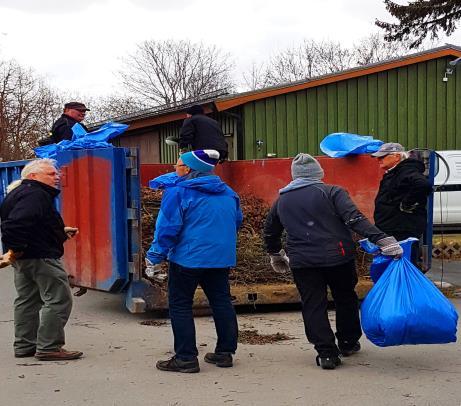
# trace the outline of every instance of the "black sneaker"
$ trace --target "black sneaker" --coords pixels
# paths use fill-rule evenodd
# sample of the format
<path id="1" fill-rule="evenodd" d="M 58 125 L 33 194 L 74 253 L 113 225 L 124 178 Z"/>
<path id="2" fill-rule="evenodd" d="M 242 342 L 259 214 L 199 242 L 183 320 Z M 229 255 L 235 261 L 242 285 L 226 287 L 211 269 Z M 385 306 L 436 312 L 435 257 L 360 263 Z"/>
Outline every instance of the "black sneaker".
<path id="1" fill-rule="evenodd" d="M 204 358 L 205 362 L 211 363 L 214 364 L 219 367 L 232 367 L 233 365 L 233 359 L 231 354 L 229 353 L 207 353 Z"/>
<path id="2" fill-rule="evenodd" d="M 357 342 L 351 346 L 346 344 L 347 345 L 340 345 L 339 348 L 341 355 L 345 357 L 351 356 L 353 354 L 361 350 L 361 346 L 359 342 Z"/>
<path id="3" fill-rule="evenodd" d="M 200 371 L 199 363 L 197 359 L 190 361 L 183 361 L 179 359 L 174 356 L 168 360 L 158 361 L 156 364 L 156 368 L 163 371 L 179 372 L 184 373 L 196 373 Z"/>
<path id="4" fill-rule="evenodd" d="M 327 369 L 331 370 L 336 368 L 337 366 L 341 365 L 341 359 L 337 356 L 327 357 L 323 357 L 317 356 L 316 358 L 316 362 L 318 366 L 319 366 L 323 369 Z"/>

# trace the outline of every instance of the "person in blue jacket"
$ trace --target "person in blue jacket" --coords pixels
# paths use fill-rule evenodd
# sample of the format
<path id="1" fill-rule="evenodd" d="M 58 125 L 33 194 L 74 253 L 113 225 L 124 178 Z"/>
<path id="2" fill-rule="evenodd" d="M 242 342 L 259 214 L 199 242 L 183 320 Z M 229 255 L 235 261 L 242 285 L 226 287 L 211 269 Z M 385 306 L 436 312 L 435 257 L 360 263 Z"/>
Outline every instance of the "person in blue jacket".
<path id="1" fill-rule="evenodd" d="M 238 195 L 217 176 L 212 172 L 219 159 L 219 153 L 215 150 L 197 150 L 182 154 L 175 165 L 176 173 L 163 175 L 151 181 L 149 186 L 156 189 L 164 189 L 160 211 L 157 219 L 153 242 L 146 254 L 146 273 L 155 271 L 163 261 L 169 260 L 168 285 L 169 310 L 174 338 L 174 348 L 175 354 L 171 359 L 157 362 L 156 366 L 159 370 L 190 373 L 200 371 L 196 343 L 195 328 L 192 310 L 194 293 L 199 283 L 207 297 L 213 314 L 217 337 L 217 343 L 214 352 L 205 354 L 205 361 L 221 367 L 233 367 L 232 354 L 236 352 L 238 331 L 237 319 L 231 300 L 229 281 L 229 268 L 236 266 L 236 253 L 237 233 L 242 220 L 242 215 Z"/>

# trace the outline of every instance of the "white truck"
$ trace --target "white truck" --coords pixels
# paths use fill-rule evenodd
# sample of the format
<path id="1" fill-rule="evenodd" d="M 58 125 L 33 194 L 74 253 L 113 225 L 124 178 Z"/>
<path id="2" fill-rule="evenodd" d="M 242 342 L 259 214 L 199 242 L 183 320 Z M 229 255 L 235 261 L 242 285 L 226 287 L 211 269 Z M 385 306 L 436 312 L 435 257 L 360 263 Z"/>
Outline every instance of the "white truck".
<path id="1" fill-rule="evenodd" d="M 437 151 L 436 162 L 436 174 L 434 182 L 435 190 L 433 202 L 433 226 L 435 232 L 441 231 L 446 232 L 461 232 L 461 150 L 448 150 L 446 151 Z"/>

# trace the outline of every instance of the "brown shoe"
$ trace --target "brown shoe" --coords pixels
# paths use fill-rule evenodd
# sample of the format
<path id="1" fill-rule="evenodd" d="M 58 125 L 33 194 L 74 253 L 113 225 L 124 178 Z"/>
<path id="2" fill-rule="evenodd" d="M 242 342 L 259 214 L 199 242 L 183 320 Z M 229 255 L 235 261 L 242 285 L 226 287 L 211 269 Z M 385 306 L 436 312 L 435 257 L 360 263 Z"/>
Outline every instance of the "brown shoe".
<path id="1" fill-rule="evenodd" d="M 53 352 L 36 352 L 35 354 L 35 358 L 42 361 L 53 361 L 68 360 L 72 360 L 80 358 L 83 354 L 82 352 L 78 351 L 69 351 L 62 348 L 57 351 Z"/>

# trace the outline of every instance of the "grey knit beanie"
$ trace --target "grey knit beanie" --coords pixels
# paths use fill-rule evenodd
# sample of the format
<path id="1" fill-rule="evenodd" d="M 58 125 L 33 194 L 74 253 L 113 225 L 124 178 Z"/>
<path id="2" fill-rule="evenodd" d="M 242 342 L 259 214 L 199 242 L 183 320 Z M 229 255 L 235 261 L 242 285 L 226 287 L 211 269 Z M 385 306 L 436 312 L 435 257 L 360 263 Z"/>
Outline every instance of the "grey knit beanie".
<path id="1" fill-rule="evenodd" d="M 310 155 L 306 153 L 300 153 L 292 160 L 291 171 L 293 180 L 297 178 L 307 178 L 317 180 L 321 180 L 324 176 L 324 172 L 318 161 Z"/>

